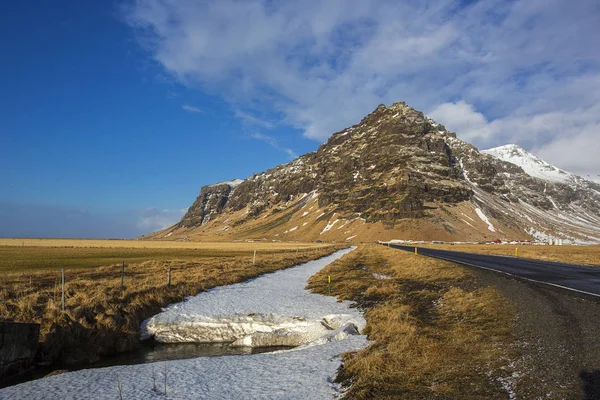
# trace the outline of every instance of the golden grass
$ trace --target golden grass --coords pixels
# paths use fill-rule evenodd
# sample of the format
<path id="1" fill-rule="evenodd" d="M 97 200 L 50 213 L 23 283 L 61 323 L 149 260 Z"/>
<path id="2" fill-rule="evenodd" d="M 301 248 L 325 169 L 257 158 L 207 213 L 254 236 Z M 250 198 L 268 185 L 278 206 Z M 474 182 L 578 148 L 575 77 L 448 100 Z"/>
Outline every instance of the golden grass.
<path id="1" fill-rule="evenodd" d="M 38 270 L 67 268 L 71 269 L 95 267 L 116 264 L 124 262 L 130 264 L 139 263 L 149 260 L 167 260 L 175 258 L 182 260 L 193 260 L 203 257 L 251 257 L 255 249 L 258 255 L 326 247 L 327 244 L 282 242 L 274 243 L 258 242 L 254 243 L 240 242 L 215 243 L 119 240 L 38 239 L 0 239 L 0 272 L 4 273 L 23 272 Z"/>
<path id="2" fill-rule="evenodd" d="M 130 263 L 126 266 L 125 291 L 120 293 L 121 267 L 117 265 L 92 268 L 66 268 L 66 311 L 61 311 L 60 270 L 24 269 L 18 272 L 0 274 L 0 320 L 9 320 L 17 322 L 35 322 L 41 324 L 42 358 L 51 361 L 77 362 L 132 349 L 138 345 L 139 324 L 145 319 L 159 312 L 162 307 L 213 287 L 244 281 L 261 274 L 271 272 L 324 256 L 340 248 L 340 246 L 315 246 L 311 248 L 288 245 L 287 250 L 280 244 L 276 244 L 270 249 L 264 244 L 257 253 L 256 264 L 252 265 L 252 255 L 247 244 L 240 245 L 237 252 L 235 247 L 227 244 L 228 252 L 211 255 L 206 246 L 194 255 L 185 249 L 163 254 L 155 259 L 155 253 L 144 253 L 140 262 Z M 95 250 L 110 251 L 123 260 L 128 249 L 99 249 L 74 247 L 60 250 L 69 250 L 74 264 L 79 265 L 88 257 L 96 262 L 100 259 Z M 19 249 L 24 256 L 31 255 L 50 254 L 57 249 L 47 247 L 41 248 L 24 246 Z M 167 287 L 167 270 L 169 264 L 172 269 L 172 285 Z M 216 243 L 217 251 L 222 244 Z"/>
<path id="3" fill-rule="evenodd" d="M 337 380 L 349 387 L 346 398 L 359 399 L 383 399 L 400 398 L 421 399 L 444 398 L 468 398 L 472 399 L 507 398 L 497 378 L 509 374 L 506 364 L 512 354 L 511 312 L 507 302 L 497 290 L 491 288 L 477 289 L 473 284 L 473 277 L 469 271 L 454 264 L 380 246 L 365 245 L 321 271 L 309 280 L 309 289 L 327 294 L 327 275 L 332 276 L 331 294 L 343 299 L 354 300 L 366 310 L 367 325 L 365 331 L 372 343 L 365 349 L 343 355 L 344 364 Z"/>
<path id="4" fill-rule="evenodd" d="M 600 265 L 600 245 L 586 246 L 579 246 L 565 245 L 561 246 L 539 245 L 489 245 L 485 244 L 479 245 L 458 245 L 436 244 L 419 244 L 418 247 L 425 247 L 456 251 L 484 254 L 490 254 L 511 256 L 515 256 L 517 249 L 519 257 L 543 260 L 548 261 L 555 261 L 569 263 L 595 265 Z"/>
<path id="5" fill-rule="evenodd" d="M 259 250 L 286 250 L 300 248 L 306 248 L 325 247 L 329 245 L 323 243 L 301 242 L 279 242 L 257 241 L 217 242 L 168 241 L 166 240 L 126 240 L 104 239 L 30 239 L 8 238 L 0 238 L 0 246 L 23 247 L 83 247 L 116 248 L 154 249 L 158 248 L 171 249 L 201 249 L 213 251 L 247 251 L 256 249 Z"/>

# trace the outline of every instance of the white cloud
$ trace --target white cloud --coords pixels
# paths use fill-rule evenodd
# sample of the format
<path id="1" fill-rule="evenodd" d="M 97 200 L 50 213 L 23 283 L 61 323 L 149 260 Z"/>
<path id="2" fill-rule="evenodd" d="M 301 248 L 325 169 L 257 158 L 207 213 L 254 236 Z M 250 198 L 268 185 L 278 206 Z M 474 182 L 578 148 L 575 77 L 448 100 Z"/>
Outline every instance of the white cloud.
<path id="1" fill-rule="evenodd" d="M 598 140 L 600 129 L 600 124 L 588 126 L 582 131 L 575 134 L 557 139 L 539 148 L 536 152 L 542 158 L 554 163 L 567 170 L 583 176 L 588 175 L 596 176 L 600 175 L 600 144 Z"/>
<path id="2" fill-rule="evenodd" d="M 567 111 L 558 111 L 520 116 L 513 114 L 490 122 L 470 104 L 460 101 L 456 103 L 444 103 L 433 109 L 429 114 L 432 118 L 446 125 L 447 128 L 459 132 L 458 137 L 466 141 L 478 143 L 483 147 L 491 147 L 499 143 L 519 143 L 543 159 L 573 173 L 584 175 L 598 175 L 600 168 L 600 142 L 598 138 L 600 134 L 600 103 L 591 107 Z"/>
<path id="3" fill-rule="evenodd" d="M 249 125 L 258 126 L 268 129 L 273 129 L 275 126 L 275 124 L 269 121 L 261 119 L 255 116 L 240 110 L 235 110 L 234 115 L 238 118 L 242 120 Z"/>
<path id="4" fill-rule="evenodd" d="M 294 151 L 288 148 L 282 147 L 279 145 L 279 141 L 276 138 L 256 132 L 249 135 L 251 138 L 262 141 L 268 144 L 272 147 L 278 150 L 285 152 L 291 159 L 299 157 Z"/>
<path id="5" fill-rule="evenodd" d="M 171 210 L 165 209 L 148 208 L 140 212 L 137 217 L 136 227 L 141 231 L 145 233 L 148 233 L 161 230 L 173 225 L 181 220 L 188 209 Z"/>
<path id="6" fill-rule="evenodd" d="M 467 103 L 461 100 L 455 103 L 446 103 L 439 105 L 428 113 L 429 116 L 439 122 L 445 124 L 446 128 L 460 133 L 460 138 L 471 143 L 475 139 L 489 135 L 489 123 L 483 114 L 476 111 L 473 105 Z"/>
<path id="7" fill-rule="evenodd" d="M 202 113 L 204 112 L 201 108 L 193 106 L 187 104 L 183 104 L 182 107 L 183 110 L 194 113 Z"/>
<path id="8" fill-rule="evenodd" d="M 261 108 L 261 116 L 273 111 L 282 123 L 300 128 L 306 137 L 322 141 L 332 133 L 357 122 L 379 104 L 402 100 L 419 109 L 432 111 L 461 137 L 481 147 L 500 145 L 512 138 L 528 149 L 552 149 L 551 143 L 571 138 L 584 144 L 591 136 L 580 134 L 579 129 L 594 129 L 599 118 L 588 111 L 600 104 L 600 47 L 596 0 L 569 2 L 562 0 L 486 0 L 462 7 L 454 0 L 416 2 L 340 0 L 305 2 L 237 1 L 199 2 L 191 0 L 136 0 L 126 10 L 128 24 L 135 28 L 140 41 L 164 69 L 182 84 L 218 92 L 238 109 L 237 116 L 249 123 L 252 116 L 243 110 Z M 565 164 L 569 155 L 543 150 Z M 570 114 L 587 119 L 574 121 Z"/>

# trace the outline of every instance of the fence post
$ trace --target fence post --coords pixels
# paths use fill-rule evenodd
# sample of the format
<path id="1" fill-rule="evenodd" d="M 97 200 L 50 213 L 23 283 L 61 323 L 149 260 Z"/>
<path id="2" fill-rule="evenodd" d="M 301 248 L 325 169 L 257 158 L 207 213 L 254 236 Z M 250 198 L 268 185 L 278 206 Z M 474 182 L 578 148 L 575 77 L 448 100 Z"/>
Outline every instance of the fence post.
<path id="1" fill-rule="evenodd" d="M 168 277 L 167 286 L 171 286 L 171 264 L 169 264 L 168 267 Z"/>
<path id="2" fill-rule="evenodd" d="M 65 311 L 65 281 L 64 268 L 63 266 L 61 275 L 62 277 L 62 311 Z"/>
<path id="3" fill-rule="evenodd" d="M 120 294 L 123 295 L 124 289 L 124 279 L 125 269 L 125 265 L 124 260 L 122 264 L 121 283 Z"/>
<path id="4" fill-rule="evenodd" d="M 414 254 L 417 255 L 418 255 L 418 251 L 416 246 L 414 249 Z"/>
<path id="5" fill-rule="evenodd" d="M 256 250 L 254 250 L 253 259 L 253 265 L 255 265 L 256 254 Z"/>

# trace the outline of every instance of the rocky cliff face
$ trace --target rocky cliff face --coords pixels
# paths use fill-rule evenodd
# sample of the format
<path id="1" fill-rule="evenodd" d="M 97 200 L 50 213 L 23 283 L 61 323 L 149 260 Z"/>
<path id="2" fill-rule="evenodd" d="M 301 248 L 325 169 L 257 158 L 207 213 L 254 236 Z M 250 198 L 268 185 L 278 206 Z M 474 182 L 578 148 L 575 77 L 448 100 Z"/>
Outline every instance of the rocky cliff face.
<path id="1" fill-rule="evenodd" d="M 600 235 L 600 186 L 578 177 L 568 180 L 549 180 L 535 175 L 514 151 L 512 161 L 502 157 L 499 151 L 480 152 L 473 146 L 458 139 L 454 133 L 400 101 L 388 107 L 381 105 L 357 124 L 335 134 L 315 152 L 306 154 L 289 163 L 239 181 L 226 182 L 203 187 L 198 197 L 180 223 L 165 231 L 177 237 L 193 229 L 199 235 L 233 238 L 312 239 L 318 238 L 344 240 L 354 238 L 370 240 L 412 235 L 411 239 L 478 240 L 494 238 L 521 239 L 561 234 L 576 241 Z"/>
<path id="2" fill-rule="evenodd" d="M 202 187 L 199 195 L 196 200 L 188 210 L 181 221 L 175 226 L 179 227 L 188 228 L 203 225 L 210 221 L 213 217 L 219 214 L 224 209 L 228 202 L 230 197 L 234 190 L 242 181 L 240 180 L 228 181 Z"/>
<path id="3" fill-rule="evenodd" d="M 233 212 L 249 206 L 249 216 L 254 217 L 274 204 L 284 203 L 303 193 L 319 192 L 319 207 L 335 204 L 338 212 L 348 216 L 359 214 L 370 222 L 407 217 L 422 216 L 428 202 L 458 203 L 469 199 L 472 192 L 466 183 L 461 180 L 461 170 L 445 140 L 445 136 L 455 136 L 443 127 L 403 103 L 397 103 L 388 108 L 382 105 L 358 124 L 335 134 L 314 153 L 307 154 L 290 163 L 248 178 L 236 188 L 234 196 L 228 196 L 226 187 L 215 185 L 205 187 L 191 209 L 204 209 L 210 194 L 216 199 L 228 199 L 227 206 Z"/>

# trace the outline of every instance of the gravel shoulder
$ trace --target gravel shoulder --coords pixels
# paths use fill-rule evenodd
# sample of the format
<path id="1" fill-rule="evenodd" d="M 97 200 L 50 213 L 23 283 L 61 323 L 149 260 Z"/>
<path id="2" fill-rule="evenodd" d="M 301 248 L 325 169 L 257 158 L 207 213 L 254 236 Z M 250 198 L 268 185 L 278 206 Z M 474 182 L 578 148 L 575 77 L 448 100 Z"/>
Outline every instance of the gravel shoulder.
<path id="1" fill-rule="evenodd" d="M 516 397 L 520 399 L 600 399 L 600 299 L 541 284 L 531 283 L 490 271 L 472 268 L 477 277 L 478 285 L 497 287 L 514 306 L 516 315 L 514 326 L 520 357 L 515 363 L 515 375 Z"/>

